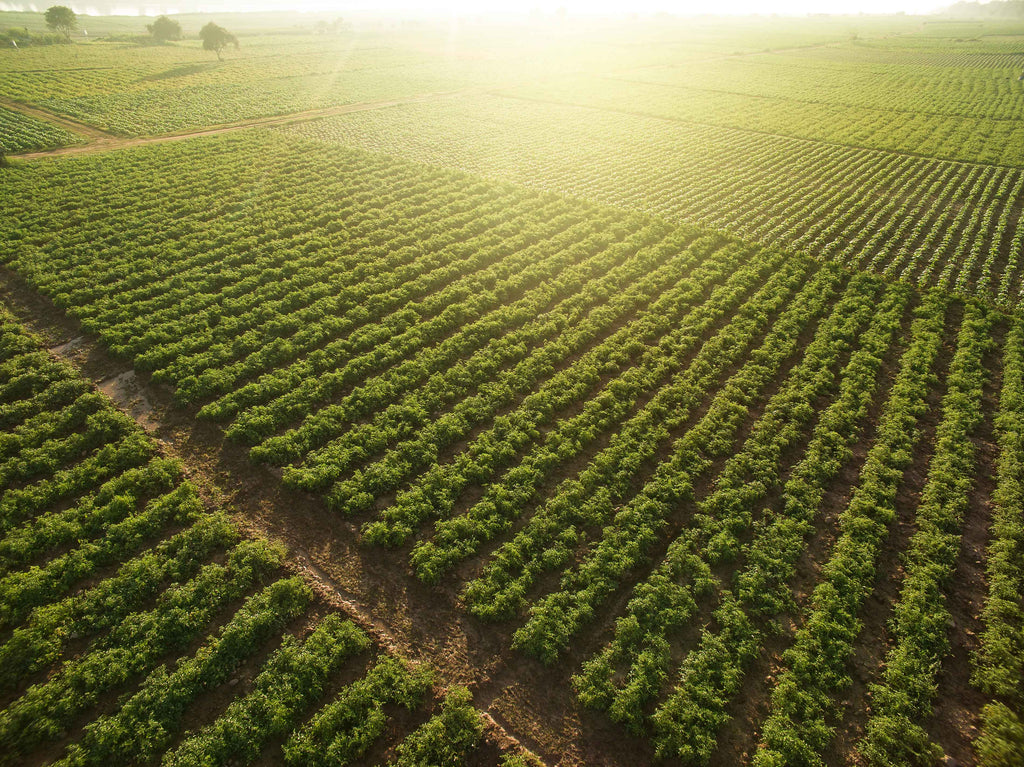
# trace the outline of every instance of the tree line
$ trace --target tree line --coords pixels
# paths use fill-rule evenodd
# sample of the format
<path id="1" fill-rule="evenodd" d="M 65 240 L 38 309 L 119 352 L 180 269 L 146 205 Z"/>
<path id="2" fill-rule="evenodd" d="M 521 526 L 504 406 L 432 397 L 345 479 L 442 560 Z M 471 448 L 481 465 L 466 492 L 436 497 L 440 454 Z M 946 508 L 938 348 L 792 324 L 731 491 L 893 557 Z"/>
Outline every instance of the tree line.
<path id="1" fill-rule="evenodd" d="M 70 43 L 72 33 L 79 27 L 78 16 L 69 6 L 51 6 L 44 12 L 44 20 L 52 35 L 33 34 L 26 30 L 11 29 L 0 32 L 0 42 L 15 48 L 27 45 L 62 43 Z M 238 39 L 224 28 L 213 22 L 209 22 L 199 32 L 199 37 L 203 42 L 203 49 L 214 52 L 220 61 L 222 51 L 232 45 L 236 50 L 239 46 Z M 151 41 L 161 44 L 182 39 L 183 31 L 179 22 L 163 15 L 146 25 Z"/>

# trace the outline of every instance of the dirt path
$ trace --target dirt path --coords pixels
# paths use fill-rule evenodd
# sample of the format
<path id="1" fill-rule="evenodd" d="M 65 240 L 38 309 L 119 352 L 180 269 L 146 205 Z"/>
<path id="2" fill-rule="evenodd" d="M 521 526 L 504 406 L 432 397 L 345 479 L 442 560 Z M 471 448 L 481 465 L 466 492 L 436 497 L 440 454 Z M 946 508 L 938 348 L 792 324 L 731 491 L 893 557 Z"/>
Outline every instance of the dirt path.
<path id="1" fill-rule="evenodd" d="M 361 545 L 358 524 L 328 509 L 321 497 L 289 489 L 280 481 L 280 471 L 249 461 L 245 447 L 226 440 L 220 426 L 197 419 L 195 409 L 174 406 L 172 390 L 135 371 L 129 361 L 112 356 L 96 337 L 84 333 L 77 322 L 7 269 L 0 268 L 0 298 L 31 331 L 42 336 L 53 355 L 68 361 L 156 440 L 164 454 L 182 459 L 188 477 L 207 498 L 230 510 L 241 529 L 285 543 L 289 552 L 289 567 L 300 573 L 326 602 L 346 612 L 388 650 L 435 666 L 444 684 L 465 684 L 474 692 L 474 704 L 486 715 L 491 742 L 520 742 L 548 763 L 566 767 L 630 767 L 655 761 L 650 742 L 633 736 L 601 714 L 581 707 L 574 699 L 570 682 L 572 662 L 547 666 L 509 648 L 515 622 L 485 623 L 467 614 L 460 604 L 458 583 L 447 580 L 436 586 L 425 585 L 412 576 L 408 563 L 408 548 L 390 549 Z"/>
<path id="2" fill-rule="evenodd" d="M 5 99 L 0 98 L 0 107 L 23 114 L 30 117 L 55 125 L 84 138 L 92 144 L 93 143 L 117 139 L 117 137 L 92 125 L 78 121 L 43 108 Z"/>
<path id="3" fill-rule="evenodd" d="M 311 121 L 335 115 L 381 109 L 451 97 L 486 93 L 487 89 L 479 86 L 452 91 L 432 92 L 403 98 L 341 105 L 287 114 L 257 118 L 192 130 L 146 137 L 121 137 L 38 108 L 0 100 L 0 105 L 58 125 L 85 137 L 88 143 L 48 150 L 34 151 L 9 155 L 22 160 L 31 160 L 49 157 L 90 154 L 121 149 L 133 146 L 163 143 L 219 134 L 261 126 L 287 125 Z"/>

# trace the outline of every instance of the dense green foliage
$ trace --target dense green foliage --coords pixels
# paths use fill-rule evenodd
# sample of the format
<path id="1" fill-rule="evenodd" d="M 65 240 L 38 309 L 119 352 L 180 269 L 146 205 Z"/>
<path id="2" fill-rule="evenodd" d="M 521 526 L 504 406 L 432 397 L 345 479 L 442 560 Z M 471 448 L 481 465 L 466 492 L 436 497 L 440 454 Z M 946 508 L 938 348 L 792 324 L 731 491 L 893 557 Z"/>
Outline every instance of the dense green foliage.
<path id="1" fill-rule="evenodd" d="M 288 129 L 292 133 L 453 168 L 716 229 L 754 241 L 782 246 L 919 285 L 938 285 L 1014 307 L 1022 296 L 1024 175 L 1017 169 L 925 158 L 866 148 L 859 141 L 848 147 L 742 129 L 659 119 L 617 111 L 483 95 L 331 117 Z M 1018 146 L 1018 139 L 1008 139 L 1006 146 Z"/>
<path id="2" fill-rule="evenodd" d="M 59 5 L 49 7 L 44 14 L 44 20 L 49 28 L 63 35 L 66 39 L 70 39 L 71 33 L 77 28 L 78 24 L 77 14 L 70 8 L 66 6 Z"/>
<path id="3" fill-rule="evenodd" d="M 452 765 L 461 763 L 482 735 L 482 725 L 478 714 L 472 706 L 470 692 L 464 688 L 456 688 L 449 691 L 439 713 L 433 716 L 398 746 L 396 759 L 390 763 L 394 767 L 420 767 L 424 765 Z"/>
<path id="4" fill-rule="evenodd" d="M 583 25 L 536 42 L 482 26 L 444 38 L 433 28 L 252 39 L 224 64 L 201 60 L 196 41 L 144 50 L 94 43 L 0 58 L 0 91 L 129 134 L 185 129 L 281 112 L 382 100 L 298 126 L 256 129 L 45 162 L 15 162 L 3 172 L 0 265 L 66 313 L 148 384 L 169 385 L 176 403 L 253 464 L 252 473 L 301 492 L 327 528 L 359 539 L 351 562 L 318 561 L 361 597 L 387 582 L 372 619 L 400 622 L 401 645 L 444 652 L 443 673 L 377 649 L 363 631 L 320 603 L 275 545 L 242 537 L 133 423 L 3 316 L 0 331 L 0 736 L 0 764 L 48 754 L 61 765 L 116 763 L 458 764 L 477 755 L 486 727 L 464 682 L 500 717 L 561 673 L 573 689 L 551 689 L 513 728 L 555 711 L 555 743 L 608 718 L 639 756 L 689 765 L 929 765 L 950 759 L 992 767 L 1018 764 L 1024 745 L 1024 616 L 1021 561 L 1024 188 L 1019 26 L 815 19 L 756 27 L 703 19 L 684 30 L 669 20 L 614 29 Z M 409 618 L 428 610 L 459 624 L 448 638 L 424 638 Z M 503 648 L 486 669 L 464 668 L 494 630 Z M 316 541 L 343 552 L 350 541 Z"/>
<path id="5" fill-rule="evenodd" d="M 26 101 L 128 135 L 156 133 L 347 104 L 395 99 L 413 102 L 382 110 L 363 110 L 290 128 L 306 136 L 481 174 L 716 229 L 764 244 L 778 245 L 917 285 L 934 285 L 1015 307 L 1024 295 L 1024 197 L 1021 69 L 1020 28 L 994 24 L 967 38 L 959 25 L 933 25 L 894 38 L 902 22 L 858 20 L 855 30 L 825 19 L 804 21 L 784 31 L 765 21 L 758 49 L 753 29 L 738 24 L 725 35 L 712 20 L 682 29 L 638 25 L 626 31 L 581 28 L 581 40 L 529 42 L 489 26 L 441 45 L 433 29 L 410 35 L 375 32 L 357 39 L 257 37 L 226 64 L 198 61 L 193 44 L 147 50 L 103 43 L 67 52 L 0 52 L 0 96 Z M 0 120 L 17 121 L 7 142 L 9 152 L 65 143 L 73 139 L 0 111 Z M 453 45 L 465 55 L 452 62 Z"/>
<path id="6" fill-rule="evenodd" d="M 1007 338 L 1001 397 L 996 423 L 1000 452 L 992 527 L 987 559 L 988 595 L 982 617 L 985 627 L 982 641 L 975 655 L 974 683 L 993 699 L 982 710 L 982 733 L 978 743 L 979 762 L 986 767 L 1008 767 L 1024 750 L 1024 606 L 1020 600 L 1024 589 L 1024 323 L 1017 317 Z"/>
<path id="7" fill-rule="evenodd" d="M 180 23 L 166 16 L 160 16 L 151 24 L 147 24 L 147 30 L 157 42 L 164 42 L 181 39 L 182 34 L 182 29 Z"/>
<path id="8" fill-rule="evenodd" d="M 225 29 L 213 22 L 209 22 L 199 31 L 199 36 L 202 41 L 204 50 L 212 51 L 216 53 L 218 60 L 222 60 L 221 51 L 229 46 L 233 46 L 237 49 L 239 45 L 237 38 Z"/>
<path id="9" fill-rule="evenodd" d="M 16 152 L 51 148 L 76 143 L 79 139 L 75 135 L 64 129 L 14 110 L 0 107 L 0 149 L 9 152 Z"/>
<path id="10" fill-rule="evenodd" d="M 926 726 L 947 647 L 946 591 L 979 466 L 971 439 L 987 417 L 980 402 L 1004 316 L 979 304 L 956 304 L 940 289 L 918 298 L 906 286 L 654 219 L 336 147 L 300 153 L 278 133 L 252 133 L 15 170 L 5 236 L 20 244 L 8 265 L 56 300 L 114 350 L 128 357 L 251 448 L 252 459 L 284 466 L 285 483 L 324 494 L 329 509 L 361 521 L 365 541 L 406 546 L 414 573 L 428 584 L 451 578 L 465 560 L 474 561 L 474 576 L 460 584 L 465 608 L 482 619 L 516 621 L 510 644 L 548 663 L 560 661 L 596 622 L 615 627 L 610 641 L 586 658 L 573 683 L 580 700 L 651 738 L 659 754 L 708 765 L 749 670 L 788 615 L 805 614 L 771 695 L 758 764 L 817 764 L 843 714 L 836 697 L 849 683 L 846 660 L 861 639 L 860 612 L 896 518 L 909 514 L 908 564 L 894 605 L 888 662 L 871 687 L 874 704 L 860 752 L 878 764 L 909 763 L 933 752 Z M 415 706 L 429 684 L 389 660 L 346 688 L 284 744 L 292 764 L 358 760 L 385 731 L 389 705 Z M 263 694 L 239 700 L 216 725 L 182 744 L 176 763 L 244 750 L 231 733 L 247 726 L 271 739 L 286 733 L 304 688 L 266 678 L 255 684 L 276 700 L 273 720 Z M 163 728 L 139 743 L 129 721 L 93 727 L 83 742 L 98 754 L 162 748 Z M 54 437 L 23 445 L 47 455 L 61 431 L 90 418 L 88 399 L 45 420 Z M 401 761 L 444 740 L 444 712 L 396 753 Z M 821 574 L 808 582 L 802 559 L 825 525 L 838 536 L 820 550 Z M 928 469 L 918 501 L 907 507 L 899 495 L 917 455 Z M 296 645 L 272 660 L 317 688 Z M 114 513 L 100 499 L 73 512 L 82 529 Z M 206 673 L 201 665 L 177 670 L 173 689 L 185 697 Z M 132 201 L 115 227 L 96 213 L 131 189 Z M 53 209 L 48 191 L 58 185 L 77 200 L 73 214 Z M 1009 736 L 1002 708 L 985 734 L 993 750 Z M 698 615 L 708 616 L 690 645 L 677 644 Z M 40 533 L 24 533 L 10 550 L 31 552 Z M 923 439 L 928 418 L 938 421 L 933 439 Z M 848 503 L 835 487 L 851 481 Z M 794 580 L 809 594 L 795 600 Z"/>

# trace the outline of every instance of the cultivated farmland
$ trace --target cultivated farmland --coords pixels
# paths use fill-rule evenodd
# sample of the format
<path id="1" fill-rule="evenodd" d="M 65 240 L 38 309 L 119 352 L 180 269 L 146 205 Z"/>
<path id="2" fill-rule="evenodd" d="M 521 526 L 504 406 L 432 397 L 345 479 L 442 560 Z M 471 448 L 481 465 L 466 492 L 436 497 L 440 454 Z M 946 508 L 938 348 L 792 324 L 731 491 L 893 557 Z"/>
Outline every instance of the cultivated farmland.
<path id="1" fill-rule="evenodd" d="M 3 297 L 13 312 L 2 325 L 0 611 L 6 680 L 0 731 L 13 763 L 415 763 L 777 765 L 1019 764 L 1024 757 L 1024 452 L 1023 97 L 1024 25 L 864 18 L 554 27 L 525 43 L 504 26 L 447 41 L 432 27 L 312 37 L 260 37 L 224 66 L 197 63 L 195 41 L 149 49 L 105 42 L 32 50 L 33 61 L 0 59 L 11 108 L 55 113 L 88 127 L 64 154 L 15 156 L 0 186 Z M 19 323 L 49 338 L 49 353 Z"/>
<path id="2" fill-rule="evenodd" d="M 433 713 L 427 703 L 435 694 L 433 673 L 374 648 L 371 639 L 284 567 L 282 547 L 243 536 L 229 518 L 184 478 L 181 462 L 164 456 L 139 427 L 65 363 L 56 361 L 6 313 L 0 326 L 4 460 L 2 622 L 4 628 L 1 731 L 4 764 L 16 764 L 33 754 L 66 766 L 161 759 L 166 765 L 223 764 L 232 759 L 255 759 L 268 741 L 282 741 L 286 764 L 360 758 L 388 733 L 398 764 L 411 764 L 432 751 L 471 752 L 479 743 L 484 725 L 458 686 L 441 695 Z M 141 680 L 116 710 L 100 715 L 69 743 L 70 726 L 84 713 L 102 711 L 130 680 Z M 196 720 L 195 708 L 204 709 L 211 723 L 179 733 Z M 399 707 L 423 713 L 392 720 Z M 302 725 L 305 711 L 326 704 Z"/>

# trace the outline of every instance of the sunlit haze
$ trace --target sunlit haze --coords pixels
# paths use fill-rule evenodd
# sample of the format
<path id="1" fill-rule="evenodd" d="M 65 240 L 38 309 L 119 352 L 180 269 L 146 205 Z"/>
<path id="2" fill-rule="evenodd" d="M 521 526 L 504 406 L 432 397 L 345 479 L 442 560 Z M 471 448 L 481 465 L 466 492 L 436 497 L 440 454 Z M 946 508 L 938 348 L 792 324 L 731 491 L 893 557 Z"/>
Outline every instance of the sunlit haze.
<path id="1" fill-rule="evenodd" d="M 881 14 L 903 12 L 910 14 L 930 13 L 945 4 L 934 0 L 785 0 L 718 0 L 712 3 L 689 0 L 673 2 L 666 0 L 554 0 L 548 2 L 517 2 L 510 0 L 482 3 L 471 0 L 298 0 L 183 0 L 168 2 L 109 4 L 100 5 L 86 1 L 68 3 L 76 12 L 89 14 L 152 15 L 163 13 L 230 12 L 291 10 L 305 12 L 347 12 L 366 11 L 429 14 L 481 15 L 485 14 L 518 15 L 564 13 L 578 15 L 607 15 L 669 13 L 681 15 L 715 14 L 736 15 L 759 14 L 801 15 L 812 14 Z M 43 10 L 52 3 L 44 0 L 40 2 L 0 2 L 0 10 Z"/>

